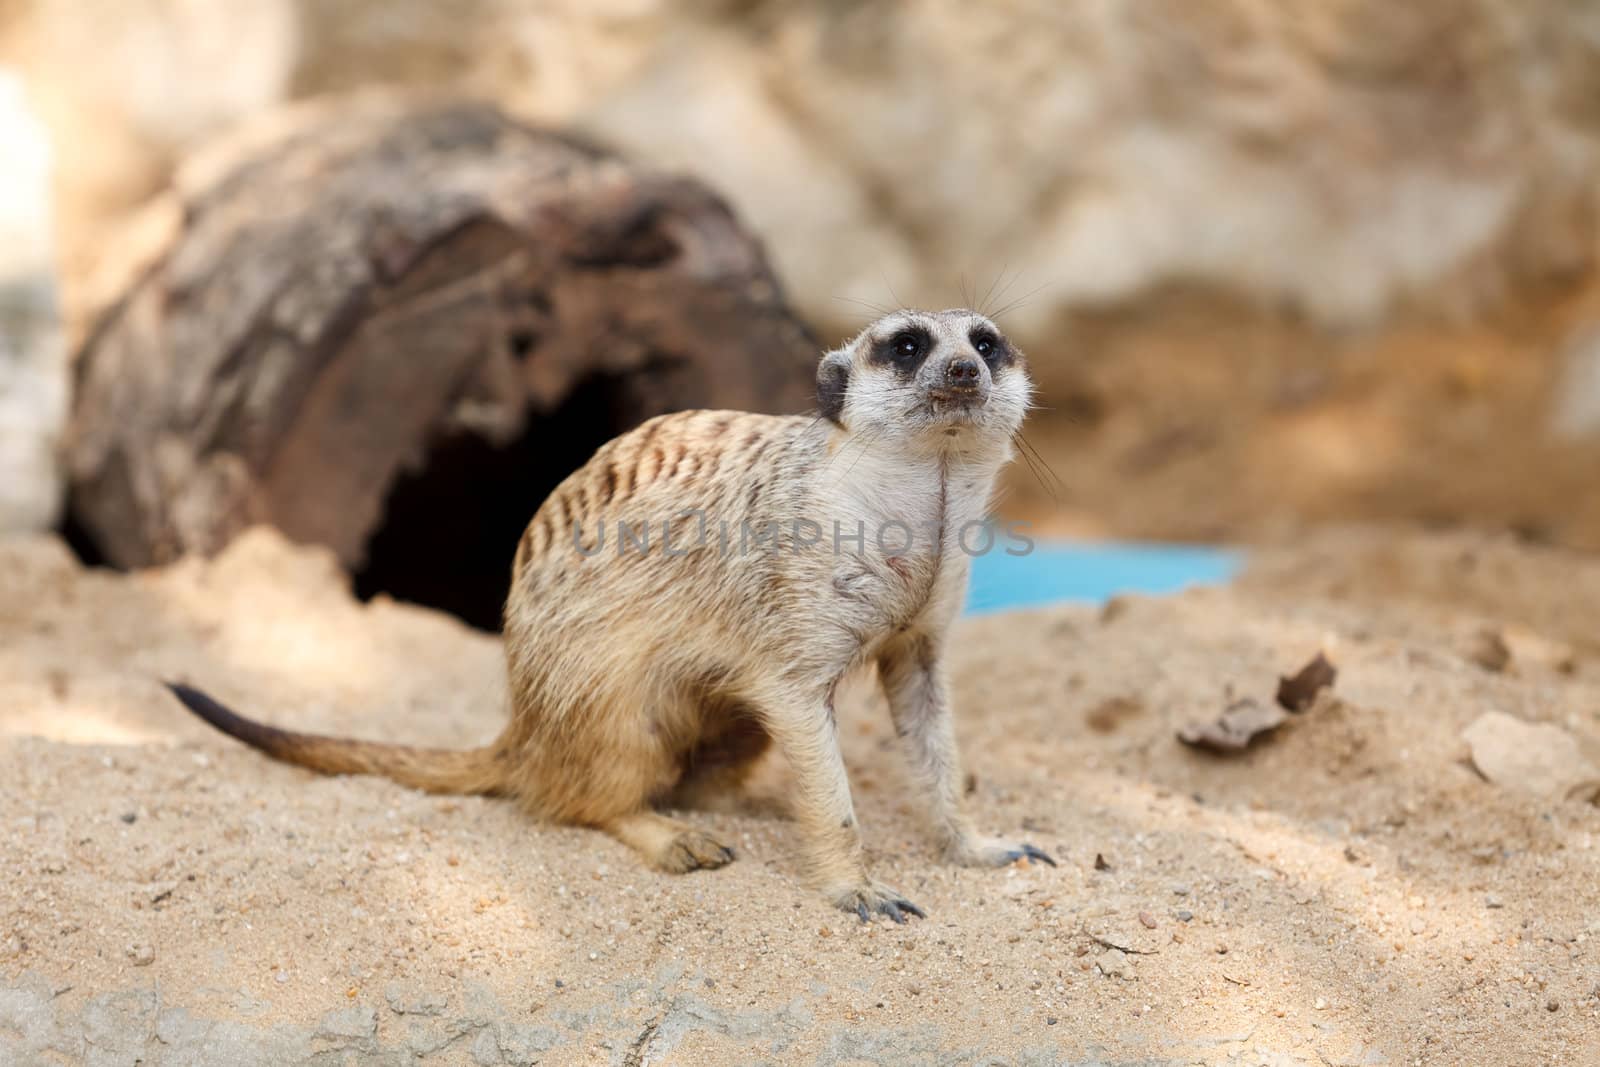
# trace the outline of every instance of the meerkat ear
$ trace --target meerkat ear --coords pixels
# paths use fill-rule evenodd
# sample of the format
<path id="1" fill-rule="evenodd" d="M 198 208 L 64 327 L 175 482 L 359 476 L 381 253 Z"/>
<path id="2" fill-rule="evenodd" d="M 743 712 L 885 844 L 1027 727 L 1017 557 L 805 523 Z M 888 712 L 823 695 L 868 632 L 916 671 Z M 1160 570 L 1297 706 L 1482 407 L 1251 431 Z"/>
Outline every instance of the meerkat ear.
<path id="1" fill-rule="evenodd" d="M 842 351 L 833 351 L 825 355 L 819 366 L 817 377 L 817 398 L 820 415 L 843 428 L 842 416 L 850 373 L 849 357 Z"/>

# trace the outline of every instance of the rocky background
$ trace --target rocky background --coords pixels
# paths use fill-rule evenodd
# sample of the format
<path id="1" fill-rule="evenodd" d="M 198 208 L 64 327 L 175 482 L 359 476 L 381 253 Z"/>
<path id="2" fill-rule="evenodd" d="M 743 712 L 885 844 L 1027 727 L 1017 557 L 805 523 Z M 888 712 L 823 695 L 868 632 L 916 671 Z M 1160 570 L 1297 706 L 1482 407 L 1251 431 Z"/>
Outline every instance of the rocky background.
<path id="1" fill-rule="evenodd" d="M 853 4 L 836 0 L 0 0 L 0 1062 L 26 1064 L 1350 1064 L 1600 1063 L 1600 638 L 1600 263 L 1600 7 L 1580 0 L 1202 0 Z M 537 826 L 496 800 L 425 797 L 379 780 L 317 777 L 267 760 L 183 715 L 159 679 L 186 678 L 276 723 L 319 732 L 462 746 L 491 737 L 504 717 L 499 644 L 472 609 L 392 578 L 464 588 L 441 560 L 476 564 L 492 618 L 505 563 L 466 538 L 523 515 L 577 454 L 655 401 L 714 395 L 700 370 L 749 349 L 748 379 L 716 379 L 728 403 L 802 407 L 808 360 L 890 304 L 964 302 L 991 309 L 1028 350 L 1043 391 L 1027 435 L 1059 480 L 1018 467 L 1000 507 L 1051 532 L 1253 542 L 1250 570 L 1226 588 L 961 620 L 952 679 L 973 815 L 988 831 L 1031 834 L 1062 866 L 953 871 L 932 855 L 879 696 L 857 683 L 840 700 L 841 739 L 874 867 L 930 911 L 924 923 L 864 926 L 821 905 L 799 880 L 779 760 L 732 811 L 691 813 L 739 845 L 739 862 L 704 878 L 658 875 L 591 831 Z M 416 228 L 361 229 L 363 198 L 384 185 L 412 222 L 472 216 L 482 271 L 445 278 L 475 330 L 463 343 L 422 329 L 438 275 L 409 267 L 374 291 L 361 270 L 417 260 Z M 468 369 L 447 389 L 408 388 L 420 430 L 373 442 L 394 411 L 345 418 L 349 381 L 410 382 L 441 353 Z M 382 460 L 333 506 L 290 507 L 323 455 Z M 572 154 L 582 196 L 521 195 L 522 159 Z M 1286 701 L 1279 682 L 1320 652 L 1338 668 L 1331 688 Z M 384 181 L 385 155 L 405 146 L 430 182 Z M 568 389 L 600 352 L 619 380 Z M 1179 741 L 1253 734 L 1244 749 L 1213 753 Z M 252 343 L 229 349 L 211 330 L 217 310 Z M 733 307 L 751 333 L 727 332 L 700 309 Z M 305 427 L 351 430 L 358 448 L 329 448 Z M 106 486 L 97 541 L 81 493 Z M 473 138 L 512 117 L 550 130 Z M 483 498 L 510 501 L 510 515 L 466 515 Z M 662 322 L 688 326 L 662 360 Z M 477 284 L 505 269 L 528 290 Z M 307 534 L 295 514 L 347 524 Z"/>
<path id="2" fill-rule="evenodd" d="M 1487 524 L 1573 545 L 1600 546 L 1600 494 L 1585 492 L 1600 461 L 1600 290 L 1595 283 L 1597 177 L 1600 173 L 1600 8 L 1567 0 L 1439 0 L 1403 6 L 1380 0 L 1144 0 L 1134 4 L 741 2 L 433 0 L 134 0 L 91 4 L 12 0 L 0 6 L 0 59 L 27 79 L 29 107 L 49 132 L 62 305 L 68 336 L 77 340 L 137 271 L 153 225 L 147 205 L 198 145 L 287 101 L 383 86 L 484 96 L 529 119 L 579 130 L 647 165 L 690 171 L 724 193 L 766 246 L 800 313 L 829 342 L 860 326 L 873 305 L 979 303 L 996 310 L 1031 353 L 1045 392 L 1031 434 L 1064 481 L 1054 496 L 1020 474 L 1009 508 L 1068 531 L 1185 538 L 1274 538 L 1328 518 L 1397 517 L 1437 524 Z M 36 277 L 36 254 L 9 243 L 2 254 Z"/>

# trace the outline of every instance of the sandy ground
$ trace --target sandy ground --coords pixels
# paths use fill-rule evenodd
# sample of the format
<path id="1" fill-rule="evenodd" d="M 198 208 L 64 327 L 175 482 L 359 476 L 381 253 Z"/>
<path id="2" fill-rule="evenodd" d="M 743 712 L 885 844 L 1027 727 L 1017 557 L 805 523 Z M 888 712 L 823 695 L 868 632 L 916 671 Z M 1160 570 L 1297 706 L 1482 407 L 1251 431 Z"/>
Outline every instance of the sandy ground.
<path id="1" fill-rule="evenodd" d="M 956 693 L 977 819 L 993 832 L 1023 833 L 1062 860 L 1059 869 L 950 870 L 934 860 L 877 697 L 858 685 L 840 716 L 874 871 L 929 911 L 925 922 L 864 925 L 827 907 L 796 881 L 793 826 L 752 801 L 749 814 L 695 814 L 741 850 L 727 870 L 674 878 L 642 869 L 622 847 L 592 832 L 535 826 L 502 801 L 427 797 L 375 779 L 323 779 L 273 763 L 189 719 L 156 683 L 182 676 L 283 725 L 462 746 L 494 735 L 503 701 L 496 642 L 431 611 L 350 600 L 328 555 L 254 532 L 218 560 L 129 576 L 82 571 L 53 540 L 0 543 L 0 1063 L 591 1063 L 1580 1064 L 1600 1062 L 1600 808 L 1486 780 L 1469 764 L 1462 729 L 1488 709 L 1557 727 L 1588 746 L 1600 738 L 1600 561 L 1508 541 L 1355 531 L 1269 552 L 1234 588 L 968 620 L 957 635 Z M 1221 759 L 1181 747 L 1174 729 L 1243 695 L 1270 701 L 1277 679 L 1321 648 L 1340 665 L 1335 693 L 1245 756 Z M 1484 628 L 1502 637 L 1510 662 L 1481 666 Z M 763 785 L 781 795 L 781 767 Z"/>

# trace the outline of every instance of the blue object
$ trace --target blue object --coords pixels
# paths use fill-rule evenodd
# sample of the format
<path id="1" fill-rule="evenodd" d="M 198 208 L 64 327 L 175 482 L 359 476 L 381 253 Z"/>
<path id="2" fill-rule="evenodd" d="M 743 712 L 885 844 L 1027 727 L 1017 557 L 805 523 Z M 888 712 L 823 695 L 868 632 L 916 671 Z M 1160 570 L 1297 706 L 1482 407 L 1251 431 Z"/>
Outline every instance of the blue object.
<path id="1" fill-rule="evenodd" d="M 1031 553 L 1020 556 L 1007 555 L 1001 541 L 992 551 L 973 557 L 966 614 L 978 614 L 1063 602 L 1100 603 L 1119 593 L 1167 594 L 1191 585 L 1225 583 L 1238 573 L 1244 562 L 1243 551 L 1205 546 L 1151 543 L 1038 541 Z"/>

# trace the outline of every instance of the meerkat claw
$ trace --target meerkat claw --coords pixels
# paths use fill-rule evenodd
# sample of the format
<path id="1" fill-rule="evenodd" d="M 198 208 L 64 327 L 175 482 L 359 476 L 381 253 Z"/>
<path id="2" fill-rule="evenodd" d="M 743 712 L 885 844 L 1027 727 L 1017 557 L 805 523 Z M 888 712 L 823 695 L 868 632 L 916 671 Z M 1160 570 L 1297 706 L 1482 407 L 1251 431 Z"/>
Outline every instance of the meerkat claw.
<path id="1" fill-rule="evenodd" d="M 913 903 L 902 898 L 884 900 L 877 909 L 898 924 L 906 924 L 908 915 L 926 919 L 926 913 Z"/>
<path id="2" fill-rule="evenodd" d="M 1042 863 L 1056 868 L 1057 863 L 1051 856 L 1030 843 L 1016 843 L 992 839 L 982 839 L 957 844 L 946 854 L 952 861 L 965 866 L 998 868 L 1008 866 L 1019 860 L 1026 860 L 1030 863 Z"/>
<path id="3" fill-rule="evenodd" d="M 844 910 L 854 912 L 863 924 L 871 922 L 875 914 L 882 914 L 898 924 L 906 924 L 908 915 L 926 919 L 926 913 L 919 907 L 894 891 L 880 886 L 869 885 L 849 892 L 838 904 Z"/>
<path id="4" fill-rule="evenodd" d="M 1011 859 L 1027 858 L 1030 862 L 1038 861 L 1053 867 L 1057 866 L 1056 860 L 1032 844 L 1024 843 L 1010 854 Z"/>

